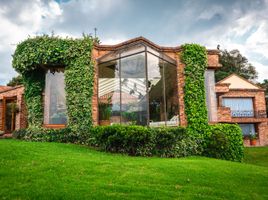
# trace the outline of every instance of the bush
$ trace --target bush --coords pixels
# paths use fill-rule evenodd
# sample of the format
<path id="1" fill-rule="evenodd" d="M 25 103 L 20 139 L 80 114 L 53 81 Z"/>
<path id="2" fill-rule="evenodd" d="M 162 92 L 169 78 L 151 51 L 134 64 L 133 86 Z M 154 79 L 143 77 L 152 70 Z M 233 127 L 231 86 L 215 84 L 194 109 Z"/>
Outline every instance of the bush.
<path id="1" fill-rule="evenodd" d="M 129 126 L 116 125 L 110 126 L 99 126 L 90 128 L 88 131 L 78 132 L 73 132 L 70 128 L 60 129 L 31 128 L 18 130 L 13 132 L 13 137 L 30 141 L 53 142 L 76 143 L 96 147 L 102 150 L 110 152 L 122 153 L 134 156 L 152 156 L 154 155 L 162 157 L 182 157 L 194 155 L 203 155 L 216 158 L 237 161 L 241 161 L 243 157 L 243 143 L 241 130 L 237 125 L 223 124 L 216 124 L 218 125 L 207 126 L 206 132 L 199 133 L 192 130 L 180 127 L 174 128 L 151 128 L 133 125 Z"/>
<path id="2" fill-rule="evenodd" d="M 155 154 L 162 157 L 183 157 L 193 155 L 197 155 L 201 154 L 202 149 L 201 149 L 198 141 L 196 137 L 192 136 L 187 132 L 185 128 L 179 127 L 177 128 L 156 128 L 152 129 L 154 132 L 154 141 L 155 139 L 154 154 Z"/>
<path id="3" fill-rule="evenodd" d="M 13 131 L 12 136 L 14 138 L 19 139 L 23 139 L 27 132 L 27 130 L 25 129 L 21 129 Z"/>
<path id="4" fill-rule="evenodd" d="M 242 132 L 239 126 L 238 125 L 228 124 L 218 124 L 210 126 L 210 131 L 205 137 L 203 145 L 204 145 L 204 154 L 205 156 L 234 161 L 241 161 L 244 155 L 244 148 L 243 143 Z"/>
<path id="5" fill-rule="evenodd" d="M 186 129 L 181 127 L 177 128 L 152 128 L 137 126 L 130 126 L 112 125 L 114 126 L 99 127 L 95 127 L 91 129 L 91 134 L 93 138 L 95 138 L 94 144 L 103 150 L 111 152 L 125 153 L 129 155 L 142 156 L 148 156 L 155 155 L 163 157 L 178 157 L 201 154 L 201 150 L 199 145 L 196 139 L 186 133 Z"/>
<path id="6" fill-rule="evenodd" d="M 27 129 L 23 129 L 17 130 L 13 132 L 13 137 L 17 139 L 22 139 L 30 141 L 50 142 L 62 142 L 67 143 L 65 142 L 75 143 L 78 141 L 78 137 L 77 135 L 72 133 L 70 128 L 59 129 L 55 129 L 35 128 L 29 128 Z"/>
<path id="7" fill-rule="evenodd" d="M 98 127 L 92 128 L 91 131 L 95 137 L 95 145 L 106 151 L 124 153 L 131 155 L 149 156 L 152 154 L 153 142 L 152 132 L 148 128 L 140 126 L 130 126 L 112 125 L 114 126 Z"/>

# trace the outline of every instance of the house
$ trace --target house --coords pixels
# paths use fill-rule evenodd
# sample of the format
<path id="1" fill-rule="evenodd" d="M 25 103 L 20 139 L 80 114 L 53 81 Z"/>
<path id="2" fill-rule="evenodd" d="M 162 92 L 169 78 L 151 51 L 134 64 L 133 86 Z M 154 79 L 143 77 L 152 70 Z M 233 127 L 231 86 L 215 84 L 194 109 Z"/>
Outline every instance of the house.
<path id="1" fill-rule="evenodd" d="M 243 134 L 246 138 L 251 134 L 257 134 L 257 145 L 263 146 L 268 144 L 268 129 L 267 122 L 268 122 L 266 110 L 265 95 L 265 90 L 243 78 L 235 74 L 233 74 L 216 83 L 215 88 L 217 98 L 218 122 L 233 123 L 237 123 L 241 127 Z M 249 140 L 244 139 L 244 142 L 247 147 L 249 144 Z"/>
<path id="2" fill-rule="evenodd" d="M 21 85 L 13 87 L 5 86 L 0 86 L 0 130 L 7 132 L 5 133 L 10 133 L 16 129 L 26 128 L 27 126 L 27 113 L 26 106 L 25 104 L 23 95 L 24 91 L 24 87 Z"/>
<path id="3" fill-rule="evenodd" d="M 184 65 L 181 61 L 180 56 L 182 49 L 180 46 L 174 47 L 166 47 L 160 46 L 142 37 L 138 37 L 121 43 L 116 45 L 105 45 L 95 44 L 92 53 L 92 58 L 94 61 L 94 81 L 92 102 L 92 117 L 94 125 L 130 124 L 134 124 L 154 127 L 163 126 L 187 126 L 184 99 Z M 66 126 L 67 122 L 64 74 L 64 68 L 58 67 L 51 69 L 46 69 L 45 80 L 45 86 L 43 94 L 43 101 L 44 113 L 43 126 L 49 128 L 61 128 Z M 206 101 L 208 109 L 209 122 L 214 123 L 221 122 L 218 112 L 219 108 L 217 101 L 217 95 L 221 94 L 216 91 L 214 74 L 215 70 L 221 67 L 219 63 L 219 50 L 207 50 L 208 60 L 208 65 L 205 74 Z M 3 105 L 7 104 L 3 98 L 9 93 L 6 90 L 0 97 L 0 101 Z M 16 123 L 15 130 L 26 126 Z M 17 99 L 24 99 L 18 96 L 23 96 L 23 91 L 17 93 Z M 20 110 L 15 116 L 19 116 Z M 3 124 L 1 130 L 5 130 Z M 23 104 L 18 106 L 22 108 Z M 2 124 L 6 122 L 2 120 Z M 4 112 L 2 110 L 2 117 Z"/>

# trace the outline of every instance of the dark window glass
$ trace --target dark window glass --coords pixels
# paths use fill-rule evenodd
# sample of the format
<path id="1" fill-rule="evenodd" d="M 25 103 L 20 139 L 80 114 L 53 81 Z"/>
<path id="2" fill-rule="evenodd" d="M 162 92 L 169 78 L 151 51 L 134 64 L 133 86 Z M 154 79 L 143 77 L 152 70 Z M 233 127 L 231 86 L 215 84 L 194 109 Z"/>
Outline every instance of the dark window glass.
<path id="1" fill-rule="evenodd" d="M 148 54 L 148 84 L 149 104 L 149 109 L 150 121 L 149 125 L 152 126 L 158 126 L 165 125 L 166 123 L 166 119 L 164 99 L 164 85 L 163 81 L 164 79 L 163 74 L 164 68 L 163 70 L 163 65 L 159 65 L 159 58 L 150 54 Z"/>
<path id="2" fill-rule="evenodd" d="M 172 65 L 164 61 L 162 61 L 161 64 L 164 68 L 165 88 L 165 96 L 166 106 L 167 120 L 167 124 L 168 126 L 177 125 L 178 123 L 178 98 L 177 79 L 177 72 L 176 68 Z"/>

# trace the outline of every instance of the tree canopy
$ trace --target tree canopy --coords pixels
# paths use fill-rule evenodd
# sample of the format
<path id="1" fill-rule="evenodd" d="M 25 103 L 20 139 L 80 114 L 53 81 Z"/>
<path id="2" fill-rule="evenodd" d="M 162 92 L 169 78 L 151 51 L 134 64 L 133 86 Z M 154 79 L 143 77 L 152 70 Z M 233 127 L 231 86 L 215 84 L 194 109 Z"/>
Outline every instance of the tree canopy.
<path id="1" fill-rule="evenodd" d="M 220 62 L 223 66 L 218 70 L 216 71 L 215 75 L 216 81 L 219 81 L 233 73 L 235 73 L 249 80 L 255 80 L 258 76 L 258 74 L 255 68 L 252 64 L 247 61 L 249 60 L 238 51 L 240 50 L 233 50 L 229 51 L 225 50 L 220 50 Z"/>
<path id="2" fill-rule="evenodd" d="M 23 84 L 23 80 L 21 75 L 19 75 L 17 76 L 12 78 L 7 84 L 7 86 L 13 86 L 13 87 L 18 85 L 22 85 Z"/>

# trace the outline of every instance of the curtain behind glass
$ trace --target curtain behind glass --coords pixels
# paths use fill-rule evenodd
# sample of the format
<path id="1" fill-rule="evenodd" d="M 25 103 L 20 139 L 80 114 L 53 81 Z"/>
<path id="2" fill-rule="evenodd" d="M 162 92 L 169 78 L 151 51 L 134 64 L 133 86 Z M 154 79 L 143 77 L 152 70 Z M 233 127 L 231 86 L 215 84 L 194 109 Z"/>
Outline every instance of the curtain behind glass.
<path id="1" fill-rule="evenodd" d="M 223 98 L 222 102 L 223 106 L 228 107 L 231 109 L 232 116 L 235 117 L 253 117 L 254 115 L 253 102 L 252 98 Z"/>
<path id="2" fill-rule="evenodd" d="M 53 71 L 53 74 L 49 69 L 46 74 L 45 95 L 44 123 L 47 124 L 66 124 L 67 122 L 66 106 L 65 89 L 64 76 L 64 72 L 62 71 Z"/>
<path id="3" fill-rule="evenodd" d="M 246 136 L 250 135 L 255 134 L 255 128 L 254 124 L 237 124 L 241 127 L 243 135 Z"/>

